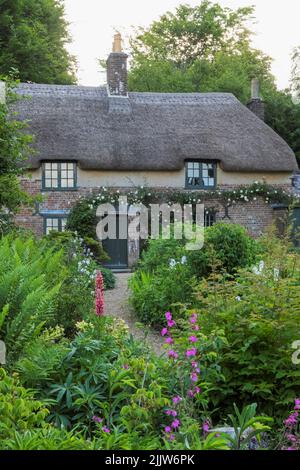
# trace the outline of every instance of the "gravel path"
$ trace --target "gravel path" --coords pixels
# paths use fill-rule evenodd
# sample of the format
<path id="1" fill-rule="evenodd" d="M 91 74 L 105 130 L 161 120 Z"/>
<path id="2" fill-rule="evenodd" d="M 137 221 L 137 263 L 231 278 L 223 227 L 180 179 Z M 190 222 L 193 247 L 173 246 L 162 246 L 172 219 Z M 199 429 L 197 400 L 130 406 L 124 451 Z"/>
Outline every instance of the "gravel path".
<path id="1" fill-rule="evenodd" d="M 128 325 L 130 333 L 136 338 L 145 341 L 145 329 L 140 329 L 135 325 L 138 321 L 128 301 L 129 294 L 128 281 L 132 273 L 116 273 L 116 287 L 112 290 L 105 291 L 105 314 L 120 318 L 122 318 Z M 154 331 L 150 329 L 146 338 L 146 341 L 156 354 L 160 355 L 164 352 L 162 339 L 160 335 Z"/>

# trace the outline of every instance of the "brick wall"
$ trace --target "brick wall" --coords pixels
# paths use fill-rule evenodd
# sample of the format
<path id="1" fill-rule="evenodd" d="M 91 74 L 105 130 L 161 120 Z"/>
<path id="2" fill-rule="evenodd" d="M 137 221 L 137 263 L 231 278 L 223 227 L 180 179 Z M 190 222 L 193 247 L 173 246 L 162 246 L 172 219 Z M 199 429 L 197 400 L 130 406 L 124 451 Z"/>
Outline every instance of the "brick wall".
<path id="1" fill-rule="evenodd" d="M 263 198 L 258 197 L 256 201 L 245 202 L 238 202 L 228 208 L 217 200 L 210 200 L 205 203 L 205 207 L 213 209 L 216 215 L 216 221 L 221 221 L 225 223 L 236 223 L 245 226 L 251 236 L 255 237 L 259 237 L 273 222 L 277 222 L 278 218 L 284 216 L 284 211 L 274 211 L 270 205 L 265 202 Z M 43 202 L 40 203 L 38 209 L 41 213 L 45 210 L 70 210 L 80 197 L 99 192 L 99 188 L 79 188 L 75 191 L 51 191 L 41 192 L 41 181 L 37 180 L 21 179 L 22 189 L 34 196 L 43 195 Z M 43 217 L 33 208 L 23 208 L 17 215 L 15 219 L 18 225 L 31 230 L 38 236 L 43 235 Z M 227 186 L 219 189 L 233 189 L 233 186 Z M 121 192 L 126 192 L 126 188 L 120 188 Z M 154 188 L 157 190 L 165 190 L 165 188 Z M 127 190 L 132 190 L 132 188 L 127 188 Z"/>

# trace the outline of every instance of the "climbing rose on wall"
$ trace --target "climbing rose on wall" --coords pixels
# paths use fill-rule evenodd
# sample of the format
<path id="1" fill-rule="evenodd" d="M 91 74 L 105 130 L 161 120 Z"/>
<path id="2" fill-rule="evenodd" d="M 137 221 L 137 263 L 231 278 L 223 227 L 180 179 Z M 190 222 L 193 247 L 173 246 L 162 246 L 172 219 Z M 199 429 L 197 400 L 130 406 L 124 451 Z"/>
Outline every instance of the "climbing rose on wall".
<path id="1" fill-rule="evenodd" d="M 95 307 L 96 315 L 99 316 L 103 316 L 104 314 L 104 290 L 103 277 L 101 272 L 97 271 L 95 282 Z"/>

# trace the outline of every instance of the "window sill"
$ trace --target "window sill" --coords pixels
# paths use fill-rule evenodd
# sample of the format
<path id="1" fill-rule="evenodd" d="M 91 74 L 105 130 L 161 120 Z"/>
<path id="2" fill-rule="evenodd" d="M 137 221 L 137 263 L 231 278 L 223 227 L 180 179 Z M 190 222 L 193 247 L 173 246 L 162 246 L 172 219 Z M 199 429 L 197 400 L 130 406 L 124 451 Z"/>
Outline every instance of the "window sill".
<path id="1" fill-rule="evenodd" d="M 79 188 L 77 187 L 75 188 L 43 188 L 42 187 L 41 192 L 45 193 L 46 192 L 74 192 L 78 191 Z"/>

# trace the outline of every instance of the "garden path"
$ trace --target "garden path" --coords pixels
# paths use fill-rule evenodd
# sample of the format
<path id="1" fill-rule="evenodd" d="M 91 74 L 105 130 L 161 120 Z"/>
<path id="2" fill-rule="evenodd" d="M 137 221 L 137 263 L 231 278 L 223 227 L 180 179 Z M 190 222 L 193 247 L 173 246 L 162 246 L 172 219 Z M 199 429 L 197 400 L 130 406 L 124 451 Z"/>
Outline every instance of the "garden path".
<path id="1" fill-rule="evenodd" d="M 135 316 L 134 312 L 129 303 L 129 294 L 128 281 L 132 273 L 116 273 L 116 285 L 114 289 L 105 291 L 104 299 L 105 303 L 105 314 L 108 315 L 123 319 L 129 328 L 129 332 L 136 338 L 143 341 L 145 340 L 158 356 L 163 353 L 163 341 L 159 333 L 149 329 L 146 339 L 145 338 L 145 331 L 146 327 L 141 329 L 136 326 L 138 320 Z"/>

